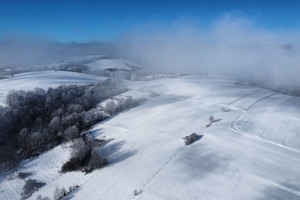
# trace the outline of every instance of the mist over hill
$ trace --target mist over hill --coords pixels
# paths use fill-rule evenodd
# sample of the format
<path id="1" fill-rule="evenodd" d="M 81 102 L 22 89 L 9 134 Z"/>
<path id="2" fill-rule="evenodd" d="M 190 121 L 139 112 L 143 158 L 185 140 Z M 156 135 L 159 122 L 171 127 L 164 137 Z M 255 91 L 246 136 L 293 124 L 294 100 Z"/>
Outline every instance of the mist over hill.
<path id="1" fill-rule="evenodd" d="M 201 74 L 209 73 L 208 74 L 228 76 L 237 79 L 242 79 L 246 81 L 265 82 L 272 86 L 296 87 L 300 86 L 300 80 L 298 76 L 300 73 L 300 41 L 299 39 L 300 31 L 296 29 L 288 31 L 276 30 L 270 30 L 257 25 L 251 18 L 228 15 L 217 20 L 205 28 L 191 22 L 187 21 L 175 23 L 171 26 L 149 27 L 145 30 L 136 31 L 128 33 L 121 41 L 124 53 L 129 57 L 152 67 L 155 72 Z"/>
<path id="2" fill-rule="evenodd" d="M 205 74 L 226 76 L 233 79 L 259 83 L 276 88 L 280 87 L 293 88 L 300 86 L 300 80 L 297 75 L 300 74 L 300 31 L 296 29 L 287 31 L 263 29 L 265 27 L 258 26 L 253 19 L 245 17 L 237 17 L 233 15 L 227 15 L 216 20 L 206 28 L 192 21 L 175 21 L 172 25 L 166 26 L 150 26 L 142 27 L 137 30 L 131 30 L 108 43 L 99 42 L 79 43 L 75 42 L 67 43 L 52 42 L 47 40 L 31 39 L 17 39 L 3 40 L 0 44 L 0 63 L 5 64 L 22 64 L 23 68 L 26 63 L 43 62 L 50 59 L 58 60 L 73 57 L 92 55 L 100 55 L 111 58 L 125 58 L 134 60 L 145 66 L 150 67 L 150 72 L 155 73 L 190 74 Z"/>

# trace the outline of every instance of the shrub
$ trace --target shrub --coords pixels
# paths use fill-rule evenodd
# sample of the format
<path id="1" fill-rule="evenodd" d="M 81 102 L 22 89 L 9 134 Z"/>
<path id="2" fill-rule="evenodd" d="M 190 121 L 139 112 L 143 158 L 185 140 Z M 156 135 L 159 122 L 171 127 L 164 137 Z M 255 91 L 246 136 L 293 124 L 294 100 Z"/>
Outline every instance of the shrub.
<path id="1" fill-rule="evenodd" d="M 39 190 L 39 188 L 44 187 L 42 186 L 46 185 L 45 183 L 41 182 L 39 182 L 33 179 L 28 179 L 30 180 L 26 180 L 25 185 L 24 184 L 22 195 L 21 193 L 22 199 L 26 199 L 30 197 L 33 193 Z"/>
<path id="2" fill-rule="evenodd" d="M 213 123 L 214 121 L 214 117 L 211 115 L 209 118 L 210 123 Z"/>
<path id="3" fill-rule="evenodd" d="M 63 186 L 62 188 L 56 187 L 54 191 L 54 198 L 53 196 L 54 200 L 60 200 L 64 197 L 66 196 L 67 192 L 65 188 Z"/>
<path id="4" fill-rule="evenodd" d="M 63 186 L 62 188 L 56 187 L 54 191 L 54 200 L 58 200 L 62 199 L 70 193 L 79 188 L 79 186 L 77 185 L 75 186 L 70 186 L 68 192 Z"/>
<path id="5" fill-rule="evenodd" d="M 189 135 L 184 138 L 185 142 L 185 145 L 189 145 L 202 138 L 203 135 L 199 135 L 195 133 L 193 133 Z"/>
<path id="6" fill-rule="evenodd" d="M 32 175 L 32 173 L 30 172 L 19 172 L 18 175 L 19 178 L 24 179 Z"/>

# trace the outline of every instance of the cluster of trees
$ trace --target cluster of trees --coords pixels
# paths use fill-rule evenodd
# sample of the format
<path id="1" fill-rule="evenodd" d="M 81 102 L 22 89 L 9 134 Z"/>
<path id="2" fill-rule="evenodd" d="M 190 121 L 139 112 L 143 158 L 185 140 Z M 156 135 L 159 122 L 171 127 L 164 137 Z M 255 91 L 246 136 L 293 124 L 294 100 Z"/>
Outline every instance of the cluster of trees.
<path id="1" fill-rule="evenodd" d="M 69 71 L 81 73 L 87 73 L 88 69 L 88 67 L 84 64 L 70 63 L 66 63 L 68 64 L 59 65 L 61 66 L 57 67 L 57 70 L 60 71 Z"/>
<path id="2" fill-rule="evenodd" d="M 24 67 L 17 65 L 16 66 L 6 65 L 2 66 L 4 65 L 0 66 L 0 79 L 3 79 L 11 77 L 18 73 L 27 72 L 28 70 L 28 68 L 22 68 Z"/>
<path id="3" fill-rule="evenodd" d="M 80 187 L 77 185 L 75 186 L 70 186 L 68 190 L 67 190 L 63 187 L 56 187 L 54 191 L 54 193 L 53 200 L 60 200 L 62 199 L 72 192 L 78 189 Z M 41 195 L 39 195 L 36 200 L 50 200 L 50 198 L 48 197 L 44 197 Z"/>
<path id="4" fill-rule="evenodd" d="M 7 107 L 0 107 L 0 155 L 0 164 L 6 163 L 11 164 L 20 159 L 38 155 L 42 152 L 64 141 L 68 141 L 78 137 L 82 131 L 86 130 L 92 125 L 106 118 L 105 112 L 96 107 L 96 104 L 103 100 L 126 91 L 126 88 L 111 79 L 93 84 L 80 86 L 73 85 L 67 86 L 63 85 L 56 88 L 50 88 L 46 91 L 42 89 L 37 88 L 32 91 L 11 91 L 7 96 Z"/>
<path id="5" fill-rule="evenodd" d="M 77 137 L 73 142 L 71 146 L 71 157 L 69 161 L 65 163 L 62 167 L 62 172 L 81 170 L 82 171 L 88 173 L 94 170 L 103 166 L 107 163 L 106 155 L 101 152 L 101 147 L 105 145 L 110 140 L 103 140 L 95 139 L 88 134 L 82 135 L 79 138 L 78 135 L 73 136 L 74 133 L 78 134 L 75 126 L 71 126 L 66 130 L 71 132 L 69 137 L 73 138 Z M 109 116 L 122 111 L 126 109 L 134 107 L 146 99 L 141 98 L 139 99 L 134 99 L 130 96 L 125 96 L 107 100 L 105 106 L 101 107 L 101 111 Z"/>
<path id="6" fill-rule="evenodd" d="M 82 171 L 88 173 L 95 169 L 99 168 L 106 165 L 107 163 L 106 155 L 102 152 L 100 147 L 101 147 L 108 143 L 110 141 L 108 140 L 103 140 L 95 139 L 92 137 L 88 135 L 84 135 L 74 140 L 71 146 L 71 157 L 69 161 L 65 163 L 62 167 L 62 172 L 81 170 Z"/>
<path id="7" fill-rule="evenodd" d="M 130 79 L 130 78 L 134 72 L 129 70 L 125 70 L 114 68 L 110 68 L 106 69 L 99 69 L 93 72 L 94 73 L 100 76 L 111 77 L 116 77 L 124 79 Z"/>
<path id="8" fill-rule="evenodd" d="M 134 107 L 140 103 L 146 100 L 147 99 L 142 98 L 138 99 L 134 99 L 130 96 L 126 96 L 126 97 L 117 98 L 108 100 L 103 110 L 110 115 L 112 115 L 116 113 L 120 112 L 126 109 Z"/>

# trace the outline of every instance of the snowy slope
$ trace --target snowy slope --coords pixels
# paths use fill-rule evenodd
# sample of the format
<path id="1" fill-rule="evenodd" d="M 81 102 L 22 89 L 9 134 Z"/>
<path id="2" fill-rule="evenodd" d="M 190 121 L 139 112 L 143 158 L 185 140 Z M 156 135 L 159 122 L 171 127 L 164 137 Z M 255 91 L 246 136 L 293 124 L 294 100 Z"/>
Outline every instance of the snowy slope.
<path id="1" fill-rule="evenodd" d="M 237 120 L 234 125 L 239 129 L 245 132 L 248 132 L 269 140 L 286 146 L 295 148 L 300 149 L 300 126 L 299 122 L 300 116 L 300 97 L 295 97 L 280 95 L 272 92 L 271 96 L 267 96 L 268 98 L 263 99 L 259 102 L 257 102 L 256 106 L 250 109 Z"/>
<path id="2" fill-rule="evenodd" d="M 68 148 L 58 147 L 25 164 L 19 171 L 32 171 L 36 179 L 48 183 L 29 199 L 35 199 L 40 193 L 44 196 L 53 197 L 53 192 L 57 184 L 66 188 L 70 186 L 79 185 L 79 189 L 70 194 L 66 199 L 205 199 L 300 199 L 300 152 L 298 144 L 300 118 L 297 114 L 299 107 L 298 99 L 250 86 L 235 86 L 234 81 L 196 76 L 187 76 L 168 79 L 163 79 L 148 81 L 127 82 L 131 94 L 144 95 L 150 99 L 142 105 L 119 114 L 112 118 L 93 127 L 95 136 L 99 138 L 116 138 L 105 147 L 109 157 L 109 165 L 103 169 L 97 170 L 87 175 L 77 172 L 62 174 L 58 173 L 59 165 L 68 158 Z M 4 178 L 0 184 L 0 199 L 17 199 L 23 184 L 12 177 L 11 179 Z M 204 134 L 201 139 L 189 146 L 184 145 L 182 138 L 193 132 Z M 216 120 L 210 127 L 206 127 L 212 114 Z M 154 92 L 161 95 L 148 95 Z M 280 131 L 284 133 L 284 137 L 280 135 Z M 276 129 L 278 133 L 271 131 Z"/>
<path id="3" fill-rule="evenodd" d="M 81 73 L 61 71 L 41 71 L 37 72 L 30 72 L 18 74 L 11 78 L 5 79 L 0 80 L 0 105 L 5 103 L 5 97 L 7 93 L 11 90 L 28 90 L 36 88 L 34 87 L 39 87 L 45 89 L 51 87 L 55 87 L 59 85 L 66 84 L 66 85 L 71 84 L 85 84 L 92 83 L 96 81 L 103 80 L 104 77 L 95 76 Z"/>
<path id="4" fill-rule="evenodd" d="M 91 63 L 87 64 L 89 70 L 94 71 L 110 69 L 114 69 L 130 71 L 134 69 L 135 68 L 144 68 L 144 67 L 133 61 L 121 59 L 101 59 Z"/>

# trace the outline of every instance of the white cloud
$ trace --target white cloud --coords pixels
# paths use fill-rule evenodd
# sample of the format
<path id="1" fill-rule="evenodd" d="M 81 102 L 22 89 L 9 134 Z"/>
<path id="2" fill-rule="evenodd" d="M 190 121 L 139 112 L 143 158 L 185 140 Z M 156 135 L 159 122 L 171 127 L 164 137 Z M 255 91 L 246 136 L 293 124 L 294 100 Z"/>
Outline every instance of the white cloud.
<path id="1" fill-rule="evenodd" d="M 298 77 L 300 74 L 300 32 L 296 29 L 292 31 L 274 30 L 270 30 L 257 26 L 251 19 L 244 17 L 236 17 L 228 15 L 216 21 L 208 27 L 202 29 L 194 23 L 191 25 L 187 23 L 179 23 L 166 28 L 161 27 L 148 33 L 145 31 L 137 32 L 126 35 L 122 40 L 123 48 L 125 47 L 126 56 L 136 59 L 147 65 L 151 66 L 153 70 L 162 72 L 205 73 L 227 75 L 232 77 L 268 81 L 280 85 L 286 84 L 293 85 L 300 85 L 300 80 Z"/>

